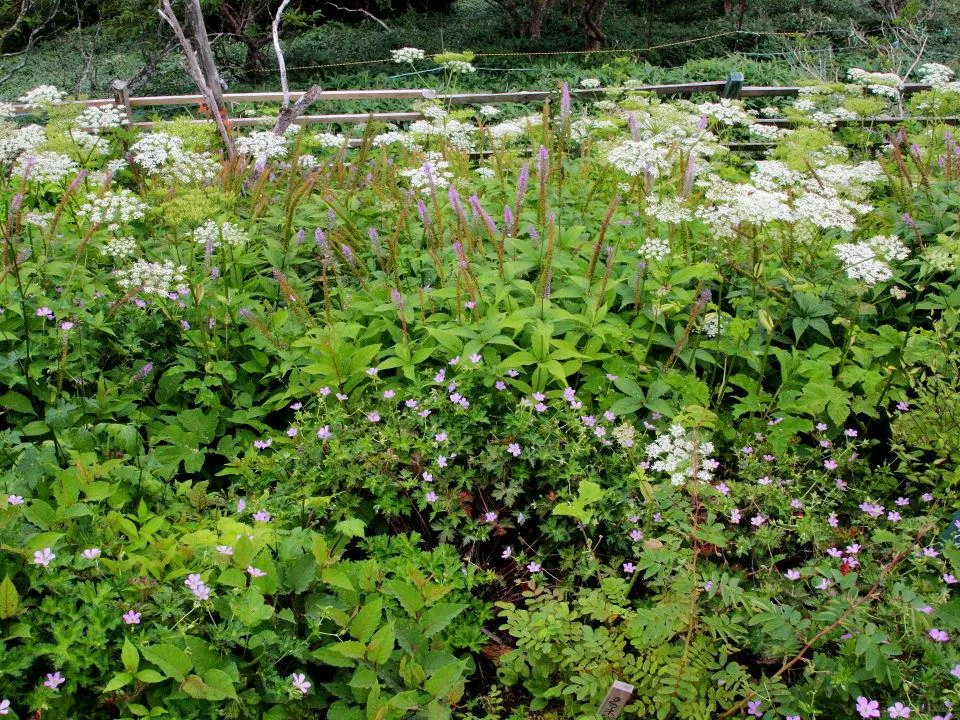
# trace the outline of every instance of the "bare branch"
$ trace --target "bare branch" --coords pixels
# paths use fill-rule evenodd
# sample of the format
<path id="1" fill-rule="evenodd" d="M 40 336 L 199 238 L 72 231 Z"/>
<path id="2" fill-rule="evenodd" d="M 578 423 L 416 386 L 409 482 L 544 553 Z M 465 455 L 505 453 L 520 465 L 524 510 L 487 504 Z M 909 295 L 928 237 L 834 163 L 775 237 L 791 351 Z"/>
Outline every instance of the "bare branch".
<path id="1" fill-rule="evenodd" d="M 289 108 L 290 100 L 290 95 L 287 77 L 285 61 L 279 38 L 279 27 L 282 14 L 284 10 L 288 5 L 291 0 L 283 0 L 278 8 L 272 23 L 272 36 L 279 69 L 281 88 L 283 94 L 282 109 L 285 110 Z"/>
<path id="2" fill-rule="evenodd" d="M 392 32 L 391 28 L 381 20 L 365 9 L 361 8 L 352 8 L 344 7 L 328 1 L 323 4 L 330 6 L 339 11 L 346 12 L 358 12 L 363 14 L 380 25 L 382 27 L 389 32 Z"/>
<path id="3" fill-rule="evenodd" d="M 272 131 L 275 135 L 282 135 L 295 119 L 301 115 L 306 109 L 311 104 L 315 101 L 321 90 L 319 85 L 314 85 L 302 95 L 292 107 L 286 107 L 281 110 L 276 123 Z"/>
<path id="4" fill-rule="evenodd" d="M 222 115 L 219 111 L 214 93 L 202 72 L 195 52 L 185 34 L 172 8 L 169 0 L 163 0 L 163 8 L 158 10 L 159 14 L 171 27 L 183 49 L 186 60 L 186 69 L 204 96 L 213 115 L 228 153 L 228 157 L 232 160 L 236 153 L 232 138 L 227 128 Z"/>

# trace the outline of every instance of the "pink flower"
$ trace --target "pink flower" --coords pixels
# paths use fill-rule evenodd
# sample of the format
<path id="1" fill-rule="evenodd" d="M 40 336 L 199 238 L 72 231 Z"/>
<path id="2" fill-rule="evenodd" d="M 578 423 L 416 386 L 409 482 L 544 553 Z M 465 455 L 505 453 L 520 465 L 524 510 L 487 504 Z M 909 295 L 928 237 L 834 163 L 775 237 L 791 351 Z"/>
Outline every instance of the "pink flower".
<path id="1" fill-rule="evenodd" d="M 23 505 L 25 499 L 21 496 L 15 495 L 7 495 L 7 501 L 8 505 L 13 506 Z"/>
<path id="2" fill-rule="evenodd" d="M 470 356 L 470 358 L 471 362 L 475 364 L 479 364 L 482 362 L 482 358 L 480 354 L 478 353 L 474 353 L 474 354 Z"/>
<path id="3" fill-rule="evenodd" d="M 266 449 L 272 445 L 272 439 L 268 439 L 266 440 L 255 440 L 253 444 L 255 449 Z"/>
<path id="4" fill-rule="evenodd" d="M 44 306 L 36 309 L 35 313 L 37 317 L 40 317 L 46 319 L 51 319 L 53 316 L 53 311 L 48 307 Z"/>
<path id="5" fill-rule="evenodd" d="M 130 610 L 122 616 L 124 623 L 128 625 L 140 624 L 141 620 L 141 613 L 135 612 L 134 610 Z"/>
<path id="6" fill-rule="evenodd" d="M 801 576 L 799 570 L 792 569 L 784 573 L 784 577 L 789 580 L 794 581 L 799 580 Z"/>
<path id="7" fill-rule="evenodd" d="M 863 696 L 859 696 L 857 699 L 856 710 L 863 719 L 880 718 L 879 701 L 870 700 Z"/>
<path id="8" fill-rule="evenodd" d="M 234 550 L 232 546 L 226 545 L 216 545 L 216 551 L 220 554 L 227 556 L 231 556 L 234 554 Z"/>
<path id="9" fill-rule="evenodd" d="M 291 427 L 286 431 L 286 435 L 291 438 L 296 437 L 298 433 L 298 429 L 295 427 Z"/>
<path id="10" fill-rule="evenodd" d="M 935 558 L 939 556 L 939 552 L 934 548 L 928 546 L 923 549 L 923 555 L 926 557 Z"/>
<path id="11" fill-rule="evenodd" d="M 395 395 L 395 391 L 391 389 L 390 389 L 383 391 L 383 397 L 386 399 L 392 399 Z"/>
<path id="12" fill-rule="evenodd" d="M 445 432 L 441 431 L 440 433 L 436 433 L 435 436 L 435 441 L 439 443 L 445 442 L 447 439 L 447 435 Z"/>
<path id="13" fill-rule="evenodd" d="M 748 702 L 747 713 L 758 718 L 762 717 L 764 713 L 760 711 L 760 707 L 762 702 L 761 700 L 754 700 Z"/>
<path id="14" fill-rule="evenodd" d="M 74 328 L 74 323 L 70 321 L 64 321 L 60 323 L 60 328 L 65 331 L 68 331 Z"/>
<path id="15" fill-rule="evenodd" d="M 10 711 L 11 703 L 8 699 L 0 700 L 0 715 L 8 715 Z"/>
<path id="16" fill-rule="evenodd" d="M 57 690 L 58 687 L 65 682 L 65 678 L 58 671 L 54 673 L 47 673 L 45 682 L 43 684 L 52 690 Z"/>
<path id="17" fill-rule="evenodd" d="M 900 702 L 898 702 L 886 709 L 890 718 L 896 719 L 897 718 L 909 718 L 911 714 L 911 709 Z"/>
<path id="18" fill-rule="evenodd" d="M 295 673 L 291 675 L 291 683 L 292 687 L 304 695 L 308 692 L 312 684 L 307 680 L 305 674 L 301 673 Z"/>
<path id="19" fill-rule="evenodd" d="M 248 566 L 245 571 L 252 577 L 263 577 L 267 575 L 266 572 L 252 566 Z"/>
<path id="20" fill-rule="evenodd" d="M 490 511 L 484 514 L 484 522 L 491 523 L 495 523 L 497 519 L 497 512 Z"/>
<path id="21" fill-rule="evenodd" d="M 508 559 L 512 554 L 512 548 L 511 546 L 507 546 L 504 550 L 501 555 L 502 559 Z"/>
<path id="22" fill-rule="evenodd" d="M 947 632 L 943 630 L 935 628 L 932 628 L 928 633 L 931 639 L 939 643 L 944 643 L 949 641 L 949 636 Z"/>
<path id="23" fill-rule="evenodd" d="M 379 370 L 375 367 L 368 367 L 366 370 L 366 374 L 369 376 L 373 377 L 377 375 L 378 371 Z"/>
<path id="24" fill-rule="evenodd" d="M 531 561 L 526 567 L 529 573 L 533 574 L 541 571 L 541 565 L 535 561 Z"/>
<path id="25" fill-rule="evenodd" d="M 325 425 L 320 428 L 316 433 L 316 437 L 321 440 L 326 440 L 332 438 L 332 433 L 330 430 L 329 425 Z"/>
<path id="26" fill-rule="evenodd" d="M 34 556 L 34 563 L 41 566 L 48 567 L 51 561 L 56 557 L 52 552 L 51 548 L 45 548 L 42 550 L 35 551 Z"/>
<path id="27" fill-rule="evenodd" d="M 951 675 L 958 679 L 960 679 L 960 664 L 957 664 L 951 671 Z"/>
<path id="28" fill-rule="evenodd" d="M 438 500 L 438 496 L 436 492 L 431 491 L 426 493 L 424 497 L 427 502 L 432 504 Z"/>
<path id="29" fill-rule="evenodd" d="M 759 527 L 763 525 L 766 521 L 765 517 L 758 513 L 758 514 L 751 518 L 751 524 L 755 527 Z"/>
<path id="30" fill-rule="evenodd" d="M 833 459 L 826 459 L 823 464 L 826 469 L 831 471 L 837 469 L 838 465 Z"/>
<path id="31" fill-rule="evenodd" d="M 255 522 L 262 523 L 266 523 L 270 521 L 271 517 L 270 513 L 264 510 L 260 510 L 253 514 L 252 518 Z"/>
<path id="32" fill-rule="evenodd" d="M 628 562 L 623 564 L 623 571 L 625 574 L 632 575 L 635 571 L 636 568 L 634 563 Z"/>
<path id="33" fill-rule="evenodd" d="M 369 422 L 373 423 L 377 423 L 380 421 L 381 417 L 378 412 L 373 412 L 367 413 L 366 417 Z"/>
<path id="34" fill-rule="evenodd" d="M 505 382 L 501 380 L 497 380 L 495 383 L 495 387 L 498 391 L 502 391 L 506 389 L 507 387 Z"/>
<path id="35" fill-rule="evenodd" d="M 521 448 L 519 444 L 515 443 L 508 444 L 507 452 L 515 457 L 519 457 L 521 454 Z"/>
<path id="36" fill-rule="evenodd" d="M 101 548 L 88 548 L 81 553 L 82 557 L 86 559 L 96 559 L 100 557 L 102 553 Z"/>

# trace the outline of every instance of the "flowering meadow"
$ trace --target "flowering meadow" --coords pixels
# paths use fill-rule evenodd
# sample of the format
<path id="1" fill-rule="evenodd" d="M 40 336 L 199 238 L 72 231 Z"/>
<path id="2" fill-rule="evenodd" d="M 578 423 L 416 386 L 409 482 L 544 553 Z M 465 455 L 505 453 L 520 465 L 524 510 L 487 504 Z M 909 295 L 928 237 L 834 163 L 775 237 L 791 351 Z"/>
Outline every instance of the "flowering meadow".
<path id="1" fill-rule="evenodd" d="M 920 67 L 932 89 L 905 97 L 900 77 L 853 69 L 847 83 L 803 87 L 796 98 L 669 100 L 626 87 L 599 101 L 572 100 L 566 84 L 541 108 L 420 106 L 425 118 L 403 127 L 234 131 L 237 155 L 229 158 L 212 123 L 179 116 L 136 132 L 119 109 L 70 104 L 62 91 L 45 85 L 24 96 L 30 115 L 0 107 L 0 715 L 11 718 L 330 718 L 334 720 L 593 718 L 615 679 L 635 686 L 622 718 L 950 719 L 960 698 L 960 500 L 960 145 L 943 117 L 960 114 L 960 85 L 945 65 Z M 875 127 L 858 119 L 891 114 L 923 115 L 925 121 Z M 739 153 L 730 145 L 767 142 L 764 152 Z"/>

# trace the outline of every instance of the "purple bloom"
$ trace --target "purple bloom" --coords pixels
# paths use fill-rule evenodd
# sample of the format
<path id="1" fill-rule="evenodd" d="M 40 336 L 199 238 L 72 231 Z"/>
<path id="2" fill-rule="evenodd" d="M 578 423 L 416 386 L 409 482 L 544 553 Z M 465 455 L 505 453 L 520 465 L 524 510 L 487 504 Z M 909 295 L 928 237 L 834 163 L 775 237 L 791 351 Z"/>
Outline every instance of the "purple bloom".
<path id="1" fill-rule="evenodd" d="M 634 563 L 630 562 L 622 564 L 623 572 L 628 575 L 632 575 L 635 571 L 636 567 Z"/>
<path id="2" fill-rule="evenodd" d="M 81 553 L 82 557 L 86 559 L 96 559 L 100 557 L 102 553 L 101 549 L 95 547 L 86 549 Z"/>
<path id="3" fill-rule="evenodd" d="M 507 546 L 502 553 L 501 556 L 502 559 L 508 559 L 512 554 L 512 548 L 511 546 Z"/>
<path id="4" fill-rule="evenodd" d="M 36 309 L 35 313 L 37 317 L 40 317 L 46 319 L 52 319 L 54 315 L 52 310 L 48 307 L 44 306 Z"/>
<path id="5" fill-rule="evenodd" d="M 799 570 L 792 569 L 784 573 L 784 577 L 789 580 L 794 581 L 799 580 L 801 576 Z"/>
<path id="6" fill-rule="evenodd" d="M 856 709 L 860 716 L 866 720 L 870 718 L 880 718 L 879 701 L 870 700 L 863 696 L 859 696 L 857 699 Z"/>
<path id="7" fill-rule="evenodd" d="M 533 561 L 531 561 L 526 567 L 529 573 L 533 574 L 541 571 L 542 567 L 540 563 Z"/>
<path id="8" fill-rule="evenodd" d="M 426 493 L 424 497 L 427 503 L 433 503 L 437 501 L 438 497 L 437 493 L 431 491 Z"/>
<path id="9" fill-rule="evenodd" d="M 321 440 L 326 440 L 332 438 L 332 433 L 330 430 L 329 425 L 325 425 L 320 428 L 316 433 L 316 437 Z"/>
<path id="10" fill-rule="evenodd" d="M 261 523 L 266 523 L 271 520 L 271 516 L 269 512 L 265 510 L 260 510 L 252 515 L 252 519 L 256 522 Z"/>
<path id="11" fill-rule="evenodd" d="M 949 641 L 949 635 L 946 631 L 936 628 L 932 628 L 928 633 L 930 638 L 936 642 L 941 643 L 945 643 Z"/>
<path id="12" fill-rule="evenodd" d="M 153 367 L 153 362 L 147 362 L 144 366 L 139 369 L 132 377 L 130 383 L 135 383 L 140 381 L 146 378 L 148 374 L 152 371 Z"/>
<path id="13" fill-rule="evenodd" d="M 254 448 L 260 450 L 268 448 L 272 445 L 272 439 L 268 439 L 264 440 L 255 440 L 253 443 Z"/>
<path id="14" fill-rule="evenodd" d="M 629 538 L 634 542 L 638 542 L 643 539 L 644 535 L 639 529 L 635 529 L 630 532 Z"/>
<path id="15" fill-rule="evenodd" d="M 900 702 L 898 702 L 893 705 L 889 706 L 887 710 L 889 717 L 893 719 L 900 718 L 909 718 L 911 714 L 911 709 Z"/>
<path id="16" fill-rule="evenodd" d="M 246 571 L 250 576 L 255 578 L 267 576 L 266 572 L 252 566 L 247 566 Z"/>
<path id="17" fill-rule="evenodd" d="M 832 459 L 828 459 L 823 462 L 824 467 L 828 470 L 837 470 L 838 464 Z"/>
<path id="18" fill-rule="evenodd" d="M 141 613 L 135 612 L 134 610 L 130 610 L 122 616 L 124 623 L 128 625 L 140 624 L 141 620 Z"/>
<path id="19" fill-rule="evenodd" d="M 517 443 L 510 443 L 507 448 L 507 452 L 511 454 L 515 457 L 519 457 L 521 454 L 521 446 Z"/>
<path id="20" fill-rule="evenodd" d="M 495 523 L 498 517 L 496 512 L 490 511 L 484 514 L 484 522 L 491 523 Z"/>
<path id="21" fill-rule="evenodd" d="M 307 694 L 311 686 L 311 684 L 306 678 L 305 674 L 301 673 L 295 673 L 291 675 L 291 683 L 292 687 L 303 695 Z"/>
<path id="22" fill-rule="evenodd" d="M 442 431 L 436 434 L 435 435 L 435 441 L 439 443 L 445 442 L 447 439 L 447 433 Z"/>
<path id="23" fill-rule="evenodd" d="M 372 423 L 377 423 L 380 421 L 381 417 L 378 412 L 369 412 L 366 416 L 368 421 Z"/>
<path id="24" fill-rule="evenodd" d="M 761 700 L 754 700 L 748 702 L 747 713 L 760 719 L 763 715 L 763 712 L 760 711 L 760 707 L 762 702 Z"/>
<path id="25" fill-rule="evenodd" d="M 54 673 L 46 673 L 46 679 L 43 684 L 52 690 L 57 690 L 58 687 L 65 682 L 65 678 L 58 671 Z"/>
<path id="26" fill-rule="evenodd" d="M 10 711 L 11 703 L 8 699 L 0 700 L 0 715 L 8 715 Z"/>
<path id="27" fill-rule="evenodd" d="M 50 563 L 56 556 L 49 547 L 34 552 L 33 563 L 44 567 L 48 567 Z"/>
<path id="28" fill-rule="evenodd" d="M 7 502 L 9 506 L 16 506 L 24 504 L 24 499 L 22 496 L 14 495 L 7 495 Z"/>
<path id="29" fill-rule="evenodd" d="M 296 427 L 291 427 L 286 431 L 286 435 L 291 438 L 293 438 L 297 436 L 299 431 Z"/>

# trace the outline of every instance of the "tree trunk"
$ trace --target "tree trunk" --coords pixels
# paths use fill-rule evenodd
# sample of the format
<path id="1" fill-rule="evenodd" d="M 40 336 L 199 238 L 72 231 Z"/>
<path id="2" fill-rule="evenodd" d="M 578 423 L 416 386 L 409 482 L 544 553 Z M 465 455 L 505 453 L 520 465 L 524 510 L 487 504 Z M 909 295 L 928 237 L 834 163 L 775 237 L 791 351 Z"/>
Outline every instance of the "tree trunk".
<path id="1" fill-rule="evenodd" d="M 221 81 L 207 33 L 199 0 L 185 0 L 187 31 L 196 50 L 197 61 L 216 102 L 216 111 L 222 114 L 224 110 Z"/>

